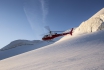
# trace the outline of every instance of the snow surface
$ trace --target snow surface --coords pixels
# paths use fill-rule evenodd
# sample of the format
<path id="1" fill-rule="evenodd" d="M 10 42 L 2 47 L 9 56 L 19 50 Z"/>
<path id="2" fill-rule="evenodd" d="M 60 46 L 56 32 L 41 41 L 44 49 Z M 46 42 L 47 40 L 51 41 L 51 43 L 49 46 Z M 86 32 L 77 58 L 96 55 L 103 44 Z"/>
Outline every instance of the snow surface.
<path id="1" fill-rule="evenodd" d="M 75 36 L 77 35 L 70 37 L 72 36 L 66 35 L 68 36 L 63 37 L 63 39 L 61 39 L 53 44 L 36 49 L 22 54 L 5 59 L 0 61 L 0 70 L 104 70 L 104 38 L 103 34 L 104 36 L 104 32 L 102 29 L 102 31 L 90 33 L 88 34 L 81 35 Z"/>

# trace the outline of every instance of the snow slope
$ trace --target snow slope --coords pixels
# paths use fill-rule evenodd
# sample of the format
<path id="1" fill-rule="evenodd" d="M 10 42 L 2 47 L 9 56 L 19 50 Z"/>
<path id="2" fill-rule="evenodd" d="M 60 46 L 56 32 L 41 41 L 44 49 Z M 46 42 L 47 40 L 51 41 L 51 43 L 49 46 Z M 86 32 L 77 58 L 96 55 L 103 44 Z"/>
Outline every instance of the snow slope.
<path id="1" fill-rule="evenodd" d="M 102 31 L 90 33 L 85 35 L 86 34 L 82 35 L 76 35 L 71 37 L 68 35 L 66 36 L 62 39 L 58 41 L 53 44 L 46 46 L 42 47 L 38 49 L 33 50 L 22 54 L 5 59 L 0 61 L 0 70 L 104 70 L 104 32 L 102 29 Z"/>

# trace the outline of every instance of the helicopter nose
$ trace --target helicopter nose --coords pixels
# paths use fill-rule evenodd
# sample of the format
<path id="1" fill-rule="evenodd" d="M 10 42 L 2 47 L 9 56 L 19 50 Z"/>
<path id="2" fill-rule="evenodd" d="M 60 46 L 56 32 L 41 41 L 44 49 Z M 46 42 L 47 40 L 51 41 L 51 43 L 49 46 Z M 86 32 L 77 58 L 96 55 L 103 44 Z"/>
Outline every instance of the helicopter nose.
<path id="1" fill-rule="evenodd" d="M 44 38 L 41 39 L 44 40 Z"/>
<path id="2" fill-rule="evenodd" d="M 47 39 L 43 38 L 41 39 L 45 41 Z"/>

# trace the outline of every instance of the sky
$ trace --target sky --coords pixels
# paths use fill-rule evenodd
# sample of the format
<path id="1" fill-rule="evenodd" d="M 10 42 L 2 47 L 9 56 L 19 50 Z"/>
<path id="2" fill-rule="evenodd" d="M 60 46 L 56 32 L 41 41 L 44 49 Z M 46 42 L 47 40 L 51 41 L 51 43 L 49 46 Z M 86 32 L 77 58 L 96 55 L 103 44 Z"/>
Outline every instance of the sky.
<path id="1" fill-rule="evenodd" d="M 47 30 L 43 27 L 48 26 L 49 26 L 51 30 L 55 31 L 63 31 L 67 30 L 71 28 L 78 27 L 81 23 L 81 22 L 85 21 L 92 16 L 97 12 L 104 7 L 104 0 L 0 0 L 0 44 L 1 42 L 0 47 L 1 48 L 5 46 L 11 42 L 15 40 L 21 39 L 24 40 L 41 40 L 41 37 L 49 30 Z"/>

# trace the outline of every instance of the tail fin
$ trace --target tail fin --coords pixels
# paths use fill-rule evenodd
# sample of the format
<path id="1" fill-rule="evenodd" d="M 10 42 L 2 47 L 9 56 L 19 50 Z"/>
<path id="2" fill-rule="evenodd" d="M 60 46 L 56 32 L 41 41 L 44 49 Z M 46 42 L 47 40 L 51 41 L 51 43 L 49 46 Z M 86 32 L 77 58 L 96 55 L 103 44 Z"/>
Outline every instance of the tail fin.
<path id="1" fill-rule="evenodd" d="M 73 32 L 73 31 L 73 27 L 69 33 L 71 36 Z"/>

